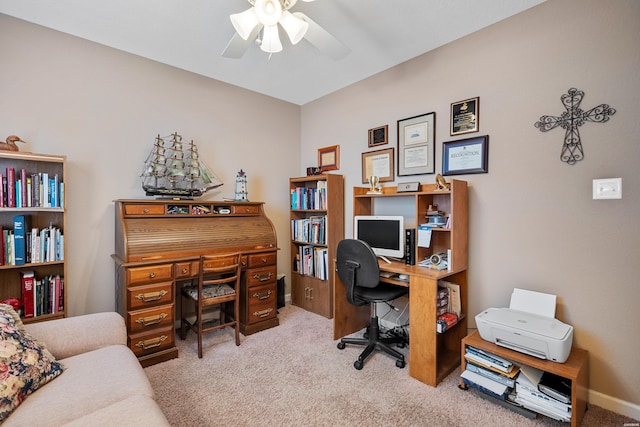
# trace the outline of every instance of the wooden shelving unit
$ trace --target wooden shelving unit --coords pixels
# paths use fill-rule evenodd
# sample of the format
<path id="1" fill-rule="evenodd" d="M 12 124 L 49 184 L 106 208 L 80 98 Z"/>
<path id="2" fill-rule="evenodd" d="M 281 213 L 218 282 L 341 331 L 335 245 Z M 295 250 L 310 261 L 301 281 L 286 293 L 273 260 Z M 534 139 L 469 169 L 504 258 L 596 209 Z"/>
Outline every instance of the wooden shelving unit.
<path id="1" fill-rule="evenodd" d="M 416 242 L 416 260 L 420 261 L 433 254 L 451 251 L 450 270 L 437 270 L 416 265 L 406 265 L 400 262 L 381 263 L 381 269 L 395 273 L 409 275 L 410 300 L 409 319 L 409 367 L 411 376 L 429 385 L 435 386 L 460 364 L 460 345 L 467 332 L 467 314 L 468 210 L 468 193 L 466 181 L 452 180 L 450 189 L 442 191 L 436 189 L 436 184 L 422 184 L 416 192 L 397 192 L 397 187 L 384 187 L 381 194 L 367 194 L 369 187 L 354 187 L 354 215 L 376 215 L 376 200 L 392 198 L 402 198 L 399 203 L 410 202 L 415 206 L 415 214 L 418 224 L 427 222 L 426 215 L 429 205 L 435 205 L 451 219 L 449 228 L 433 228 L 430 248 L 418 247 Z M 437 283 L 442 279 L 459 284 L 462 314 L 457 323 L 442 333 L 436 333 L 437 307 Z M 368 311 L 350 307 L 345 298 L 336 296 L 336 317 L 334 321 L 334 340 L 363 328 L 368 321 Z M 336 282 L 336 293 L 345 292 L 344 284 Z M 406 283 L 395 283 L 406 287 Z"/>
<path id="2" fill-rule="evenodd" d="M 466 361 L 464 357 L 467 345 L 481 349 L 510 360 L 518 365 L 527 365 L 571 380 L 572 385 L 571 398 L 572 411 L 571 422 L 572 427 L 579 426 L 585 413 L 588 396 L 589 380 L 589 366 L 588 351 L 573 347 L 570 355 L 565 363 L 558 363 L 551 361 L 543 360 L 499 346 L 493 343 L 483 340 L 478 332 L 475 331 L 462 340 L 461 351 L 461 373 L 466 369 Z"/>
<path id="3" fill-rule="evenodd" d="M 335 258 L 338 242 L 344 238 L 344 179 L 342 175 L 334 174 L 324 174 L 290 179 L 291 204 L 290 215 L 291 222 L 307 220 L 313 217 L 324 217 L 325 237 L 321 242 L 309 237 L 303 238 L 293 235 L 293 225 L 291 239 L 292 285 L 292 303 L 305 309 L 329 318 L 333 318 L 334 281 L 332 273 L 334 269 L 333 262 Z M 303 274 L 298 261 L 300 248 L 304 246 L 327 250 L 327 274 L 326 279 L 319 278 L 314 275 Z M 300 200 L 294 206 L 294 198 L 299 198 L 304 192 L 314 199 L 306 204 Z M 315 199 L 319 187 L 324 189 L 324 194 L 321 199 Z"/>
<path id="4" fill-rule="evenodd" d="M 26 323 L 42 321 L 66 317 L 68 304 L 67 291 L 66 245 L 62 245 L 62 260 L 44 262 L 28 263 L 20 265 L 0 265 L 0 300 L 11 298 L 22 299 L 22 273 L 29 270 L 34 272 L 36 281 L 47 276 L 59 275 L 64 281 L 64 286 L 62 291 L 63 309 L 51 314 L 43 314 L 38 316 L 22 319 Z M 38 154 L 25 152 L 18 152 L 0 151 L 0 173 L 6 180 L 8 168 L 14 168 L 16 179 L 20 178 L 20 171 L 24 170 L 29 179 L 37 179 L 46 173 L 51 179 L 57 176 L 58 182 L 66 184 L 66 156 Z M 34 206 L 15 207 L 0 207 L 0 225 L 3 230 L 14 230 L 14 216 L 21 215 L 28 217 L 29 223 L 25 231 L 29 232 L 35 228 L 41 230 L 51 226 L 58 228 L 66 238 L 66 224 L 65 195 L 60 199 L 63 204 L 59 207 Z"/>

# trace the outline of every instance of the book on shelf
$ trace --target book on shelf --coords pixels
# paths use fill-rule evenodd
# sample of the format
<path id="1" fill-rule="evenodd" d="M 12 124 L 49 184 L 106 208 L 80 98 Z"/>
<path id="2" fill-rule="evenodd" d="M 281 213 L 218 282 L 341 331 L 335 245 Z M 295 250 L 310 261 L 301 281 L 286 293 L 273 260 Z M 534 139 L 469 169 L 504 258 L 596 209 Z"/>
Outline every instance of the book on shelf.
<path id="1" fill-rule="evenodd" d="M 461 375 L 466 385 L 476 388 L 492 396 L 501 400 L 505 400 L 509 391 L 509 387 L 505 385 L 492 380 L 466 369 Z"/>
<path id="2" fill-rule="evenodd" d="M 23 215 L 15 215 L 13 219 L 14 229 L 14 243 L 15 259 L 14 265 L 24 265 L 27 261 L 27 230 L 29 230 L 29 216 Z"/>
<path id="3" fill-rule="evenodd" d="M 520 369 L 519 367 L 508 360 L 476 348 L 471 346 L 467 346 L 465 357 L 466 360 L 479 365 L 514 378 L 516 376 Z"/>
<path id="4" fill-rule="evenodd" d="M 7 192 L 6 190 L 7 198 L 7 202 L 6 207 L 16 207 L 15 194 L 15 184 L 16 180 L 15 173 L 15 168 L 11 167 L 6 168 L 6 172 Z"/>
<path id="5" fill-rule="evenodd" d="M 23 316 L 26 318 L 31 318 L 35 316 L 35 308 L 34 304 L 36 295 L 35 294 L 35 275 L 33 271 L 27 270 L 29 271 L 21 271 L 21 279 L 23 311 Z"/>
<path id="6" fill-rule="evenodd" d="M 571 380 L 549 372 L 544 372 L 538 384 L 538 390 L 550 397 L 555 399 L 563 403 L 567 404 L 571 403 L 571 389 L 572 387 Z"/>
<path id="7" fill-rule="evenodd" d="M 448 290 L 449 300 L 448 312 L 461 316 L 462 312 L 461 302 L 460 287 L 459 285 L 448 281 L 443 280 L 439 280 L 438 285 L 443 287 Z"/>

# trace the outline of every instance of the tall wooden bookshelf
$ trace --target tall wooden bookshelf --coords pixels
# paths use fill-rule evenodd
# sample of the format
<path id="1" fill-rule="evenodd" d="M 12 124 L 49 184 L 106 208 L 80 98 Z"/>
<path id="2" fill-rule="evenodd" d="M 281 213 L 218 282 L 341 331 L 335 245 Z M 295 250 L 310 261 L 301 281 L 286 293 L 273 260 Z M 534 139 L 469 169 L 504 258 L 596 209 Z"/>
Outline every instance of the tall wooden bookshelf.
<path id="1" fill-rule="evenodd" d="M 334 174 L 324 174 L 290 179 L 291 260 L 292 264 L 292 303 L 305 309 L 329 318 L 333 318 L 334 283 L 333 266 L 337 245 L 344 237 L 344 179 L 342 175 Z M 311 260 L 313 267 L 318 267 L 314 261 L 319 255 L 325 259 L 320 268 L 304 269 L 305 262 L 302 254 L 305 250 L 311 253 Z M 318 274 L 318 270 L 324 270 L 324 273 Z"/>
<path id="2" fill-rule="evenodd" d="M 2 192 L 3 201 L 0 205 L 0 226 L 3 232 L 2 245 L 2 265 L 0 265 L 0 301 L 15 297 L 23 302 L 22 277 L 24 272 L 33 271 L 35 281 L 40 281 L 40 293 L 46 282 L 41 279 L 59 277 L 60 295 L 55 308 L 43 308 L 41 314 L 25 319 L 24 304 L 22 308 L 23 321 L 27 323 L 67 317 L 66 251 L 64 241 L 66 230 L 65 188 L 66 182 L 66 156 L 4 151 L 0 151 L 0 173 L 3 179 Z M 10 235 L 14 233 L 14 221 L 16 216 L 24 216 L 28 219 L 25 229 L 25 252 L 27 256 L 24 264 L 15 265 L 7 256 L 7 240 L 11 241 Z M 54 230 L 48 241 L 54 246 L 48 257 L 35 256 L 36 248 L 31 245 L 37 241 L 28 237 L 37 229 L 41 242 L 41 249 L 45 239 L 44 230 Z M 45 187 L 57 193 L 52 205 L 43 191 Z M 16 187 L 18 187 L 20 203 L 9 207 L 9 192 L 14 193 L 10 196 L 16 201 Z M 14 172 L 13 183 L 8 182 L 7 176 L 10 169 Z M 49 186 L 42 185 L 43 179 L 49 179 Z M 44 249 L 39 252 L 43 255 Z M 57 239 L 51 238 L 58 235 Z"/>

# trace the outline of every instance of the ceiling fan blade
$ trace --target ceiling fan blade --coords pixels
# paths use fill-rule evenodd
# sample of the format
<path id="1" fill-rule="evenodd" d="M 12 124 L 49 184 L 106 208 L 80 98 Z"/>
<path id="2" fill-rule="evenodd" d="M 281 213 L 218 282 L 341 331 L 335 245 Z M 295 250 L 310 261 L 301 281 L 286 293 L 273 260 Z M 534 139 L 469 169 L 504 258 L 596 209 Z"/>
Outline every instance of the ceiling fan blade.
<path id="1" fill-rule="evenodd" d="M 232 58 L 236 59 L 242 57 L 247 50 L 254 42 L 259 32 L 262 28 L 262 25 L 257 25 L 253 30 L 246 41 L 236 32 L 227 45 L 222 53 L 222 57 Z"/>
<path id="2" fill-rule="evenodd" d="M 337 60 L 341 59 L 347 56 L 351 51 L 348 47 L 338 40 L 313 20 L 301 12 L 294 12 L 293 15 L 301 19 L 309 24 L 308 30 L 304 37 L 308 41 L 321 51 L 327 54 Z"/>

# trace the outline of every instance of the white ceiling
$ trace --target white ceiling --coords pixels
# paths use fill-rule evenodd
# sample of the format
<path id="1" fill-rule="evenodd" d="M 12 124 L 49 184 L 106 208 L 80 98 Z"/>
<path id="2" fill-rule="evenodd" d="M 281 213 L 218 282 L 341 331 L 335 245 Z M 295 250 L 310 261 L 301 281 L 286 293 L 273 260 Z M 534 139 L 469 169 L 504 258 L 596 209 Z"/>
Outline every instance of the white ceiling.
<path id="1" fill-rule="evenodd" d="M 280 32 L 284 50 L 270 57 L 253 45 L 240 60 L 225 58 L 220 55 L 235 32 L 229 19 L 230 14 L 244 11 L 252 6 L 244 0 L 0 0 L 0 12 L 53 29 L 296 104 L 302 105 L 539 4 L 546 0 L 317 0 L 309 3 L 300 1 L 290 10 L 306 14 L 352 50 L 346 58 L 335 61 L 304 40 L 292 47 L 285 34 Z"/>

